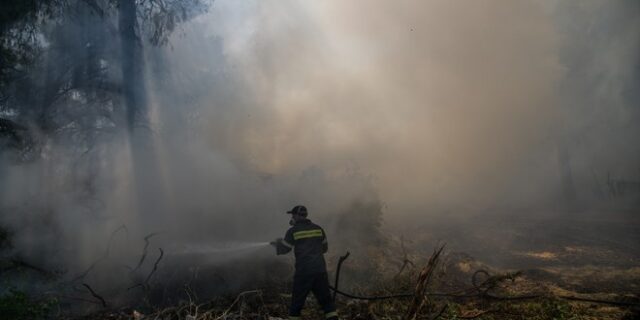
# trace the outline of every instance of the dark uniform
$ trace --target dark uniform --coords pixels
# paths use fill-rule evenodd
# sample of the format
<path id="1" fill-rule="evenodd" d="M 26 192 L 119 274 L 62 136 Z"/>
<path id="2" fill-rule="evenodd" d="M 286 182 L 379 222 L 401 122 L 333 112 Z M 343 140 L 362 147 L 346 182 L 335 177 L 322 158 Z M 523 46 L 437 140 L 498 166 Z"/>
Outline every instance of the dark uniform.
<path id="1" fill-rule="evenodd" d="M 291 304 L 289 316 L 290 319 L 300 319 L 301 312 L 308 294 L 311 290 L 324 311 L 326 319 L 337 319 L 336 309 L 330 293 L 326 265 L 323 254 L 327 252 L 328 246 L 326 235 L 323 229 L 305 218 L 296 222 L 286 233 L 285 237 L 277 242 L 277 254 L 285 254 L 293 249 L 296 259 Z"/>

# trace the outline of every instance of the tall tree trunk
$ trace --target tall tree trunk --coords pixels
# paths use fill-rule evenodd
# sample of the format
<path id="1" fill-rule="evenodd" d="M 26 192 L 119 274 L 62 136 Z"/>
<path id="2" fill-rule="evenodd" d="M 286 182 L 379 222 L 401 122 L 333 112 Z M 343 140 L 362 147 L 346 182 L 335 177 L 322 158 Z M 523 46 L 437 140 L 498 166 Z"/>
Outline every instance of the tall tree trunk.
<path id="1" fill-rule="evenodd" d="M 137 27 L 137 16 L 135 0 L 119 0 L 119 30 L 121 42 L 122 75 L 123 79 L 123 91 L 126 114 L 126 127 L 130 134 L 133 133 L 136 125 L 146 126 L 147 102 L 144 74 L 144 64 L 142 44 L 136 33 Z"/>
<path id="2" fill-rule="evenodd" d="M 137 32 L 139 30 L 137 20 L 137 6 L 135 0 L 119 0 L 119 29 L 121 45 L 122 86 L 125 111 L 125 123 L 128 133 L 133 183 L 133 204 L 138 216 L 139 222 L 145 228 L 157 228 L 162 224 L 164 207 L 163 202 L 163 191 L 158 174 L 158 168 L 157 157 L 148 115 L 148 104 L 145 74 L 145 65 L 143 43 Z"/>

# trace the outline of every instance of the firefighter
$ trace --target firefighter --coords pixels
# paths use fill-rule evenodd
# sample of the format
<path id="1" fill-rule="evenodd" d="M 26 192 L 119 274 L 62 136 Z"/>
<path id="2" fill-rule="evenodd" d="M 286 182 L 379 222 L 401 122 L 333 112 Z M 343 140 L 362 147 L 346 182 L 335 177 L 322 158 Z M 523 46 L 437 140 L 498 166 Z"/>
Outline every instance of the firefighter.
<path id="1" fill-rule="evenodd" d="M 308 293 L 312 292 L 323 309 L 326 319 L 334 320 L 338 319 L 334 302 L 331 297 L 325 260 L 323 254 L 328 251 L 328 244 L 325 232 L 322 228 L 307 219 L 307 207 L 299 205 L 286 213 L 291 214 L 290 226 L 284 238 L 279 238 L 272 243 L 275 247 L 278 255 L 286 254 L 293 249 L 296 261 L 291 304 L 289 314 L 289 319 L 299 319 Z"/>

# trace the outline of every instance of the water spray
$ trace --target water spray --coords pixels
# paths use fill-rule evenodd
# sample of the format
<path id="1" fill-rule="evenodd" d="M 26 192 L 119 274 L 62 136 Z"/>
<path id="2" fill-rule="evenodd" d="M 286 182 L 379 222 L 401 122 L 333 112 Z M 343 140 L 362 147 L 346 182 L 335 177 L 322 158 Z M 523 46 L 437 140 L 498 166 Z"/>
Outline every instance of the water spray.
<path id="1" fill-rule="evenodd" d="M 193 254 L 198 255 L 225 254 L 236 253 L 246 251 L 248 252 L 271 245 L 269 242 L 223 242 L 215 245 L 208 244 L 204 245 L 199 244 L 197 245 L 184 245 L 171 250 L 172 254 L 179 255 L 183 254 L 188 255 Z"/>

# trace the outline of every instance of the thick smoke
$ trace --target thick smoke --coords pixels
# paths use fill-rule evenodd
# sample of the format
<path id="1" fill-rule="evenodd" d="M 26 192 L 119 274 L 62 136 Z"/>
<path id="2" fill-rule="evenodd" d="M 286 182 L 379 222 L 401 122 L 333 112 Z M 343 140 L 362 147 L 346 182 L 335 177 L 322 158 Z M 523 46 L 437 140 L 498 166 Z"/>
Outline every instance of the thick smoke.
<path id="1" fill-rule="evenodd" d="M 295 172 L 313 164 L 333 173 L 352 163 L 373 177 L 391 216 L 412 211 L 423 215 L 437 208 L 468 210 L 506 204 L 524 206 L 557 201 L 562 195 L 562 168 L 558 158 L 559 146 L 568 148 L 569 163 L 579 198 L 592 198 L 594 188 L 603 188 L 608 170 L 628 179 L 638 179 L 639 150 L 632 142 L 638 131 L 638 5 L 633 2 L 492 2 L 411 1 L 337 2 L 258 1 L 240 4 L 220 2 L 212 14 L 195 22 L 224 39 L 225 55 L 256 101 L 251 114 L 234 118 L 245 129 L 233 132 L 231 150 L 259 170 L 276 173 Z"/>
<path id="2" fill-rule="evenodd" d="M 14 248 L 30 258 L 82 271 L 102 254 L 113 231 L 126 224 L 130 244 L 120 244 L 121 255 L 134 262 L 143 244 L 142 236 L 156 231 L 155 246 L 226 241 L 269 241 L 285 232 L 287 219 L 283 212 L 299 202 L 309 207 L 312 218 L 328 226 L 330 236 L 338 237 L 352 226 L 341 225 L 341 215 L 363 204 L 374 211 L 384 208 L 384 219 L 397 221 L 408 214 L 426 219 L 446 211 L 475 212 L 498 206 L 538 207 L 554 204 L 562 197 L 563 169 L 558 150 L 567 150 L 572 180 L 579 200 L 590 203 L 610 172 L 619 178 L 639 179 L 640 150 L 634 140 L 639 135 L 640 15 L 637 2 L 441 1 L 217 1 L 209 12 L 185 24 L 164 47 L 146 46 L 146 75 L 150 109 L 152 150 L 144 158 L 158 170 L 148 181 L 135 181 L 130 148 L 117 138 L 107 139 L 87 155 L 70 155 L 66 141 L 51 142 L 43 160 L 27 165 L 4 167 L 2 183 L 2 222 L 14 232 Z M 153 212 L 140 212 L 135 183 L 153 191 Z"/>

